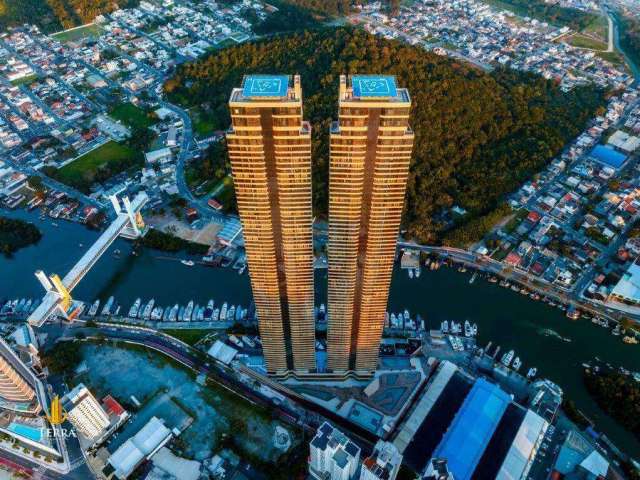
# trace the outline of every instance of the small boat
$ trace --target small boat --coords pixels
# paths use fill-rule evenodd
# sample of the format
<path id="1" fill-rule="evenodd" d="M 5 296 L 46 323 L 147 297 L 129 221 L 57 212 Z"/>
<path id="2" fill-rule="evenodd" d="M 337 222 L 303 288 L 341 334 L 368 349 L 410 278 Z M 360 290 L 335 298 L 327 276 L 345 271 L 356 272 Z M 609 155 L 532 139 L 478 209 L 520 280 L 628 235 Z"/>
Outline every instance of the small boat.
<path id="1" fill-rule="evenodd" d="M 186 320 L 189 321 L 196 321 L 197 319 L 198 313 L 200 308 L 199 304 L 196 304 L 192 312 L 191 317 Z"/>
<path id="2" fill-rule="evenodd" d="M 30 313 L 31 309 L 32 301 L 31 299 L 28 299 L 23 309 L 23 313 L 26 314 Z"/>
<path id="3" fill-rule="evenodd" d="M 179 312 L 180 306 L 177 304 L 175 304 L 174 307 L 171 308 L 168 318 L 169 321 L 173 322 L 177 320 L 177 316 Z"/>
<path id="4" fill-rule="evenodd" d="M 200 307 L 198 310 L 198 312 L 196 318 L 197 321 L 203 321 L 204 319 L 205 307 Z"/>
<path id="5" fill-rule="evenodd" d="M 246 268 L 246 264 L 242 264 L 238 270 L 238 274 L 241 275 L 243 274 Z"/>
<path id="6" fill-rule="evenodd" d="M 210 320 L 213 312 L 214 304 L 214 302 L 211 298 L 208 303 L 204 312 L 204 319 L 206 320 Z"/>
<path id="7" fill-rule="evenodd" d="M 413 269 L 409 269 L 408 271 L 408 275 L 410 279 L 413 279 L 414 277 L 414 273 Z"/>
<path id="8" fill-rule="evenodd" d="M 181 318 L 182 321 L 190 321 L 194 307 L 194 303 L 193 300 L 190 300 L 185 309 Z"/>
<path id="9" fill-rule="evenodd" d="M 220 312 L 219 308 L 215 308 L 212 315 L 212 321 L 217 321 L 219 320 L 219 316 Z"/>
<path id="10" fill-rule="evenodd" d="M 637 344 L 639 343 L 636 337 L 628 336 L 624 336 L 622 339 L 623 342 L 627 344 Z"/>
<path id="11" fill-rule="evenodd" d="M 121 305 L 117 305 L 117 306 L 113 314 L 114 316 L 118 316 L 121 310 Z"/>
<path id="12" fill-rule="evenodd" d="M 155 321 L 163 319 L 162 318 L 163 312 L 163 308 L 158 306 L 154 308 L 153 309 L 150 315 L 150 319 Z"/>
<path id="13" fill-rule="evenodd" d="M 195 262 L 191 260 L 182 260 L 180 261 L 183 265 L 191 267 L 195 265 Z"/>
<path id="14" fill-rule="evenodd" d="M 225 302 L 222 307 L 220 311 L 220 321 L 225 321 L 226 319 L 227 314 L 228 306 L 227 302 Z"/>
<path id="15" fill-rule="evenodd" d="M 151 299 L 147 305 L 145 307 L 141 315 L 139 316 L 144 320 L 149 320 L 155 304 L 155 299 Z"/>
<path id="16" fill-rule="evenodd" d="M 469 281 L 469 284 L 473 284 L 475 281 L 477 277 L 478 273 L 476 272 L 474 272 Z"/>
<path id="17" fill-rule="evenodd" d="M 529 379 L 534 378 L 537 374 L 537 368 L 533 367 L 531 368 L 530 368 L 527 374 L 527 378 Z"/>
<path id="18" fill-rule="evenodd" d="M 465 320 L 464 325 L 464 333 L 465 337 L 471 337 L 473 336 L 473 332 L 472 327 L 468 320 Z"/>
<path id="19" fill-rule="evenodd" d="M 172 309 L 168 307 L 164 309 L 164 312 L 162 317 L 162 321 L 165 322 L 169 321 L 169 319 Z"/>
<path id="20" fill-rule="evenodd" d="M 233 321 L 235 318 L 235 309 L 236 307 L 232 305 L 228 310 L 227 313 L 226 317 L 228 321 Z"/>
<path id="21" fill-rule="evenodd" d="M 111 312 L 111 308 L 112 308 L 115 301 L 115 300 L 114 296 L 110 296 L 107 302 L 104 306 L 101 313 L 102 316 L 106 316 L 110 314 Z"/>
<path id="22" fill-rule="evenodd" d="M 522 364 L 522 363 L 519 357 L 516 357 L 513 362 L 512 366 L 513 370 L 518 371 Z"/>
<path id="23" fill-rule="evenodd" d="M 137 298 L 136 300 L 130 309 L 127 315 L 131 318 L 136 318 L 141 305 L 141 298 Z"/>
<path id="24" fill-rule="evenodd" d="M 89 316 L 95 316 L 98 311 L 100 303 L 100 301 L 98 298 L 92 305 L 88 313 Z"/>
<path id="25" fill-rule="evenodd" d="M 183 321 L 185 311 L 185 307 L 184 306 L 180 306 L 178 311 L 176 320 L 179 321 Z"/>
<path id="26" fill-rule="evenodd" d="M 441 323 L 441 329 L 443 333 L 448 333 L 449 331 L 449 322 L 446 320 Z"/>
<path id="27" fill-rule="evenodd" d="M 502 357 L 501 362 L 504 366 L 508 367 L 511 363 L 515 355 L 515 354 L 514 350 L 511 350 L 508 352 Z"/>
<path id="28" fill-rule="evenodd" d="M 415 278 L 420 278 L 421 273 L 421 269 L 419 267 L 415 269 L 415 274 L 414 272 Z"/>

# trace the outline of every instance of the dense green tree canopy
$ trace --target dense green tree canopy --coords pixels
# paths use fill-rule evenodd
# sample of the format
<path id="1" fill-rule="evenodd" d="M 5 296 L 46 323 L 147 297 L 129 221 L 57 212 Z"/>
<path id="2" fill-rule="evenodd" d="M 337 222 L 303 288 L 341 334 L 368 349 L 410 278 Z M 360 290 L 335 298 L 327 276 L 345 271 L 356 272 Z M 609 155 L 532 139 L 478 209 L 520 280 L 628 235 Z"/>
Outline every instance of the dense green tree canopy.
<path id="1" fill-rule="evenodd" d="M 486 73 L 419 48 L 369 35 L 363 31 L 342 28 L 308 32 L 245 44 L 217 52 L 198 62 L 183 65 L 165 87 L 170 99 L 189 106 L 197 105 L 208 113 L 216 124 L 215 129 L 224 129 L 230 124 L 227 103 L 231 89 L 240 85 L 244 74 L 280 72 L 302 74 L 305 117 L 313 123 L 314 203 L 317 214 L 325 215 L 327 207 L 328 130 L 331 120 L 336 118 L 339 74 L 383 72 L 396 75 L 398 84 L 409 89 L 413 103 L 411 123 L 416 135 L 404 220 L 410 234 L 423 241 L 441 240 L 447 226 L 439 214 L 457 203 L 468 210 L 466 222 L 488 214 L 498 207 L 505 194 L 516 189 L 521 182 L 539 170 L 573 138 L 579 134 L 603 103 L 603 93 L 591 87 L 576 88 L 566 95 L 553 83 L 537 76 L 503 70 Z"/>
<path id="2" fill-rule="evenodd" d="M 617 13 L 616 16 L 620 24 L 620 40 L 621 46 L 634 63 L 640 64 L 640 19 L 635 18 Z"/>
<path id="3" fill-rule="evenodd" d="M 19 219 L 13 219 L 0 216 L 0 254 L 10 255 L 20 249 L 35 243 L 39 241 L 42 235 L 38 228 L 32 224 Z"/>
<path id="4" fill-rule="evenodd" d="M 138 0 L 121 0 L 116 2 L 109 0 L 0 0 L 0 28 L 25 24 L 37 24 L 44 32 L 53 32 L 91 22 L 98 15 L 112 11 L 118 8 L 124 8 L 137 5 Z"/>
<path id="5" fill-rule="evenodd" d="M 624 428 L 633 433 L 640 439 L 640 385 L 630 377 L 614 372 L 601 374 L 585 372 L 584 377 L 585 384 L 589 392 L 603 410 L 617 420 Z"/>

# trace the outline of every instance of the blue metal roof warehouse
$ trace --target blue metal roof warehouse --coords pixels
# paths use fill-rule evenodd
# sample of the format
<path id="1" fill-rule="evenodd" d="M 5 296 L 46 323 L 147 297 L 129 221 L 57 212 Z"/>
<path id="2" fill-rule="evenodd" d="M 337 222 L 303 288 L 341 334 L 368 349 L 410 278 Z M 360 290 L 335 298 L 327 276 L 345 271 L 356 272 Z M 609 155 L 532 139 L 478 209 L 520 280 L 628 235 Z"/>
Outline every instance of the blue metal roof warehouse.
<path id="1" fill-rule="evenodd" d="M 446 458 L 448 462 L 448 467 L 456 480 L 463 480 L 470 479 L 507 407 L 511 401 L 511 397 L 497 386 L 483 379 L 478 379 L 467 396 L 450 427 L 434 453 L 434 458 Z"/>

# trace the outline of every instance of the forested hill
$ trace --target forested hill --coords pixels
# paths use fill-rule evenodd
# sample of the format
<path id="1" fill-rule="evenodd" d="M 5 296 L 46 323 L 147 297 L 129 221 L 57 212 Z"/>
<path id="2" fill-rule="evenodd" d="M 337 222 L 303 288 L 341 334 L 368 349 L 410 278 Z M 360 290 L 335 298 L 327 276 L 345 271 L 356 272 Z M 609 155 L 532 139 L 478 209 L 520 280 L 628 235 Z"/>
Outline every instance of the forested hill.
<path id="1" fill-rule="evenodd" d="M 126 8 L 137 4 L 139 0 L 121 0 L 117 1 L 105 0 L 0 0 L 0 29 L 4 30 L 8 27 L 26 23 L 38 25 L 42 30 L 48 33 L 72 27 L 90 22 L 99 14 L 109 12 L 119 8 Z"/>
<path id="2" fill-rule="evenodd" d="M 340 73 L 381 73 L 397 75 L 399 86 L 407 86 L 413 99 L 412 126 L 416 133 L 404 222 L 413 237 L 425 242 L 443 240 L 445 227 L 439 214 L 458 204 L 471 212 L 464 220 L 475 228 L 481 228 L 479 217 L 494 212 L 506 194 L 516 189 L 526 179 L 543 168 L 568 142 L 579 134 L 604 103 L 603 93 L 591 87 L 582 87 L 564 95 L 554 83 L 537 76 L 502 70 L 487 74 L 449 59 L 439 57 L 420 48 L 372 36 L 360 30 L 341 28 L 295 34 L 237 46 L 217 52 L 199 62 L 183 65 L 165 87 L 170 99 L 189 106 L 200 105 L 218 130 L 229 126 L 227 102 L 232 87 L 240 86 L 244 73 L 298 73 L 302 75 L 305 116 L 314 126 L 314 203 L 317 215 L 327 213 L 328 126 L 336 118 L 338 82 Z"/>

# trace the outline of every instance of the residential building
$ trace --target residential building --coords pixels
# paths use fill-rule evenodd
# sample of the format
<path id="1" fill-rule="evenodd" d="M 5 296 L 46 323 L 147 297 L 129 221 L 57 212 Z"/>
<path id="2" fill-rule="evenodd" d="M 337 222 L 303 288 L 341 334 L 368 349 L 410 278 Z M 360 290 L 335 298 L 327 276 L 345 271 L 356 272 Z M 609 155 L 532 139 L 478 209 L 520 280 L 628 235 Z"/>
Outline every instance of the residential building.
<path id="1" fill-rule="evenodd" d="M 325 421 L 319 428 L 315 436 L 310 443 L 309 471 L 311 478 L 318 480 L 351 480 L 356 475 L 360 460 L 360 448 L 351 441 L 348 437 Z"/>
<path id="2" fill-rule="evenodd" d="M 73 389 L 63 397 L 62 402 L 64 408 L 67 413 L 68 419 L 78 432 L 90 440 L 97 440 L 108 428 L 110 424 L 109 416 L 84 384 L 80 383 Z"/>
<path id="3" fill-rule="evenodd" d="M 269 374 L 284 374 L 290 371 L 311 372 L 315 370 L 315 327 L 313 315 L 314 297 L 311 177 L 311 130 L 309 124 L 303 121 L 302 94 L 299 76 L 290 77 L 283 75 L 249 75 L 244 78 L 243 86 L 232 91 L 229 104 L 233 125 L 227 134 L 227 140 L 252 287 L 263 345 L 266 369 Z"/>
<path id="4" fill-rule="evenodd" d="M 394 444 L 381 440 L 376 443 L 372 455 L 364 459 L 361 471 L 360 480 L 395 480 L 398 474 L 402 461 L 402 456 Z"/>
<path id="5" fill-rule="evenodd" d="M 383 328 L 399 227 L 403 206 L 414 135 L 408 124 L 411 104 L 408 90 L 397 87 L 394 76 L 356 76 L 351 77 L 349 86 L 346 76 L 341 76 L 339 91 L 339 120 L 332 125 L 330 169 L 328 265 L 329 286 L 328 291 L 329 314 L 327 339 L 328 369 L 335 373 L 354 371 L 359 374 L 369 375 L 376 370 L 380 340 Z"/>
<path id="6" fill-rule="evenodd" d="M 30 403 L 35 400 L 36 395 L 34 387 L 30 381 L 33 376 L 28 369 L 11 348 L 3 339 L 0 339 L 0 397 L 4 402 L 19 403 Z"/>

